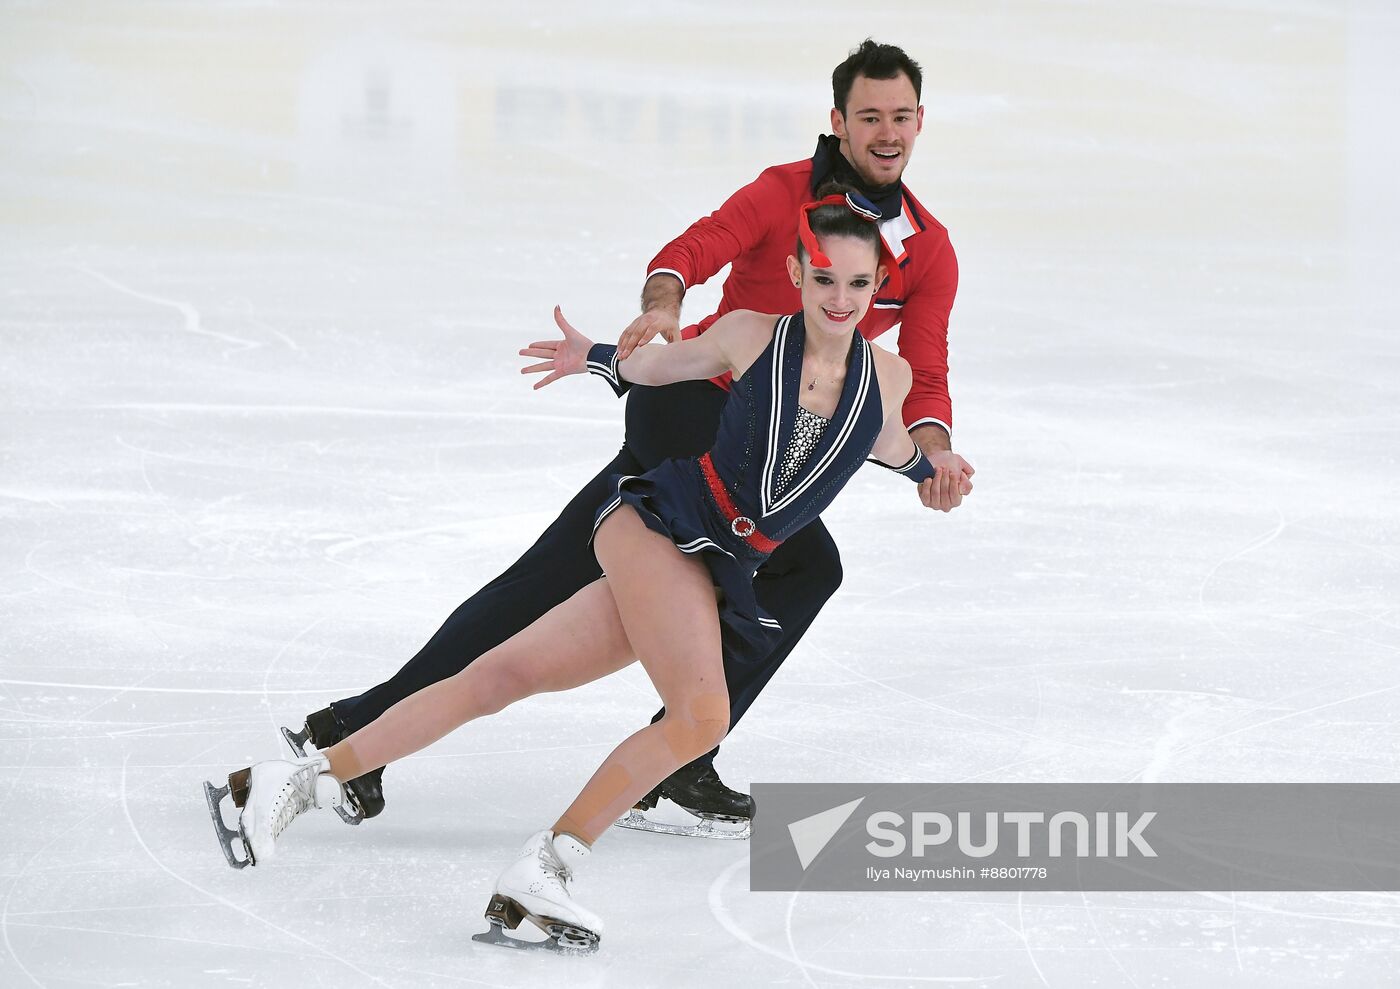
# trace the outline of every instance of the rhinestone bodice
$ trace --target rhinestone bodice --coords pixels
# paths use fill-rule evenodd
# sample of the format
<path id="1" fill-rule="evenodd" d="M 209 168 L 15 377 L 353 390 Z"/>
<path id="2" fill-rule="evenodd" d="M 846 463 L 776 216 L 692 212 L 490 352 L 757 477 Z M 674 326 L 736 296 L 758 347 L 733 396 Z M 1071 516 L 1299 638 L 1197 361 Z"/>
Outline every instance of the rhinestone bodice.
<path id="1" fill-rule="evenodd" d="M 791 481 L 818 443 L 830 420 L 808 410 L 798 404 L 793 432 L 780 463 L 778 480 L 776 486 L 776 492 L 779 496 L 786 490 Z"/>

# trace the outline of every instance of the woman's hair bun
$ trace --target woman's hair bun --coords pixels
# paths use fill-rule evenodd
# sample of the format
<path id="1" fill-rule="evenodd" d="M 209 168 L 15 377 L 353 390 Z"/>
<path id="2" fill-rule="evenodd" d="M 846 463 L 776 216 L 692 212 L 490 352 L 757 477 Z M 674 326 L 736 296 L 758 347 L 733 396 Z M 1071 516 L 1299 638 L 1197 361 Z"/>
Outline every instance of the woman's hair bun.
<path id="1" fill-rule="evenodd" d="M 828 178 L 815 190 L 814 199 L 820 200 L 832 195 L 844 195 L 848 193 L 858 191 L 854 186 L 835 178 Z"/>

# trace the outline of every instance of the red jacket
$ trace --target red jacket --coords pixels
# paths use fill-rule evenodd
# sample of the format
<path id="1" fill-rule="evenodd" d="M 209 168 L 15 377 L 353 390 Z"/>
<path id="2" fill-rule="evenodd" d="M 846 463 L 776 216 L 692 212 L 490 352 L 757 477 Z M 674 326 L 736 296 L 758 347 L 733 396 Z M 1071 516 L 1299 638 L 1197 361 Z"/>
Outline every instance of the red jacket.
<path id="1" fill-rule="evenodd" d="M 785 314 L 801 308 L 800 292 L 788 278 L 784 259 L 796 251 L 798 207 L 813 200 L 811 185 L 813 163 L 810 159 L 771 167 L 733 194 L 716 212 L 699 220 L 660 251 L 648 266 L 648 275 L 664 271 L 679 277 L 686 288 L 705 282 L 728 263 L 733 266 L 723 285 L 719 310 L 682 332 L 686 339 L 704 332 L 719 316 L 736 309 Z M 952 415 L 947 380 L 947 328 L 958 280 L 957 261 L 945 229 L 905 188 L 900 216 L 880 221 L 881 231 L 900 263 L 904 284 L 900 299 L 878 294 L 858 330 L 869 340 L 900 324 L 898 351 L 913 369 L 913 383 L 902 413 L 907 428 L 935 421 L 951 433 Z M 728 388 L 728 375 L 715 383 Z"/>

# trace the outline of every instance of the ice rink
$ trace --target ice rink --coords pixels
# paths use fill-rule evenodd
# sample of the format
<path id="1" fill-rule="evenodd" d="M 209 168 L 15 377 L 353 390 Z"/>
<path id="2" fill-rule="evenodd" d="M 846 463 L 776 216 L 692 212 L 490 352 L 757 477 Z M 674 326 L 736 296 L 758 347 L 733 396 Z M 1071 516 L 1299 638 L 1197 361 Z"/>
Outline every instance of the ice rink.
<path id="1" fill-rule="evenodd" d="M 725 781 L 1356 781 L 1400 783 L 1400 467 L 1400 192 L 1400 9 L 1381 1 L 753 3 L 0 3 L 0 986 L 32 986 L 1012 986 L 1400 986 L 1400 894 L 751 894 L 745 845 L 614 831 L 599 843 L 579 891 L 609 922 L 602 952 L 588 960 L 527 956 L 472 944 L 496 873 L 529 833 L 550 823 L 613 745 L 656 709 L 655 693 L 637 668 L 574 693 L 532 699 L 387 770 L 384 816 L 351 830 L 327 813 L 297 821 L 270 868 L 230 871 L 216 846 L 199 786 L 280 750 L 277 727 L 390 676 L 466 596 L 509 564 L 621 443 L 623 407 L 600 382 L 578 377 L 534 394 L 516 372 L 519 346 L 551 331 L 554 303 L 596 339 L 614 338 L 633 316 L 646 262 L 660 246 L 768 165 L 808 157 L 828 118 L 831 68 L 866 35 L 902 45 L 925 66 L 925 128 L 904 179 L 950 232 L 963 272 L 950 335 L 956 449 L 977 466 L 976 493 L 948 516 L 923 510 L 902 478 L 865 469 L 824 517 L 843 551 L 845 585 L 719 756 Z M 698 320 L 718 300 L 718 278 L 688 295 L 685 315 Z"/>

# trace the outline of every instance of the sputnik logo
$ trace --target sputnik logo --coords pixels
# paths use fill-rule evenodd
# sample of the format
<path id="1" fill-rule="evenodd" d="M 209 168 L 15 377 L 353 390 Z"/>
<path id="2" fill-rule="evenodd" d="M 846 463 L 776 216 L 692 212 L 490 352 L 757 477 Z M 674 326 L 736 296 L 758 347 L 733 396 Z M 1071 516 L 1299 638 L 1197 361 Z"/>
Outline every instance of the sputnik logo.
<path id="1" fill-rule="evenodd" d="M 815 859 L 859 806 L 867 798 L 863 797 L 791 823 L 788 828 L 803 871 Z"/>

